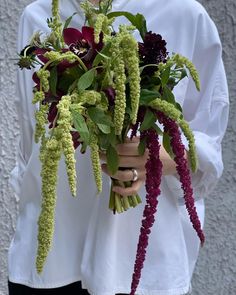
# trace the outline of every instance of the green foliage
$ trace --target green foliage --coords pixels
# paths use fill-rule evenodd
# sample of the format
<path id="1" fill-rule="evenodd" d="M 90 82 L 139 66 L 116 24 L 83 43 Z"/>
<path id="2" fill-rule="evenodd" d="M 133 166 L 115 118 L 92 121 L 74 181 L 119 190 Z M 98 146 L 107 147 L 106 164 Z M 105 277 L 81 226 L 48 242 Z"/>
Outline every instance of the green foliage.
<path id="1" fill-rule="evenodd" d="M 98 127 L 103 133 L 108 134 L 111 132 L 111 127 L 109 125 L 101 124 L 98 123 L 97 125 Z"/>
<path id="2" fill-rule="evenodd" d="M 110 42 L 109 44 L 108 42 L 107 45 L 106 44 L 100 52 L 99 51 L 95 58 L 93 62 L 93 67 L 94 67 L 98 66 L 101 61 L 106 60 L 112 59 L 111 58 L 110 56 L 109 58 L 109 53 L 111 46 Z"/>
<path id="3" fill-rule="evenodd" d="M 57 92 L 57 85 L 58 77 L 57 68 L 55 65 L 50 72 L 49 83 L 50 89 L 53 95 L 56 96 Z"/>
<path id="4" fill-rule="evenodd" d="M 158 91 L 145 89 L 141 89 L 140 96 L 140 105 L 148 105 L 148 103 L 149 103 L 154 100 L 154 99 L 162 97 L 161 96 L 161 95 Z"/>
<path id="5" fill-rule="evenodd" d="M 163 89 L 163 94 L 162 99 L 163 99 L 172 104 L 175 105 L 175 97 L 173 93 L 169 88 L 168 86 L 164 86 Z"/>
<path id="6" fill-rule="evenodd" d="M 106 152 L 107 160 L 107 166 L 109 171 L 113 174 L 115 174 L 118 169 L 119 165 L 119 159 L 118 154 L 115 148 L 111 145 L 110 144 Z"/>
<path id="7" fill-rule="evenodd" d="M 112 122 L 110 117 L 106 114 L 105 113 L 104 111 L 97 107 L 89 107 L 87 110 L 89 116 L 92 121 L 97 124 L 101 124 L 109 126 L 113 126 L 113 122 Z"/>
<path id="8" fill-rule="evenodd" d="M 144 155 L 146 148 L 147 141 L 146 137 L 143 137 L 140 141 L 138 147 L 139 156 L 140 155 Z"/>
<path id="9" fill-rule="evenodd" d="M 119 16 L 123 16 L 127 18 L 131 23 L 133 25 L 138 29 L 143 40 L 144 38 L 144 37 L 147 32 L 146 20 L 144 16 L 143 15 L 138 13 L 138 14 L 135 15 L 128 12 L 120 11 L 116 11 L 118 12 L 112 12 L 107 15 L 108 18 L 118 17 Z"/>
<path id="10" fill-rule="evenodd" d="M 80 136 L 80 141 L 82 141 L 87 145 L 89 141 L 89 131 L 86 123 L 84 118 L 79 112 L 73 111 L 72 112 L 72 116 L 75 129 L 79 132 Z"/>
<path id="11" fill-rule="evenodd" d="M 163 134 L 163 146 L 168 154 L 169 154 L 172 159 L 174 158 L 174 156 L 171 145 L 170 138 L 169 134 L 165 132 Z"/>
<path id="12" fill-rule="evenodd" d="M 78 13 L 76 12 L 74 13 L 72 14 L 74 15 L 72 15 L 65 20 L 67 21 L 65 21 L 63 29 L 69 28 L 67 27 L 69 26 L 71 22 L 73 17 Z"/>
<path id="13" fill-rule="evenodd" d="M 144 119 L 140 127 L 140 131 L 142 131 L 150 129 L 152 127 L 156 120 L 156 115 L 150 110 L 148 108 L 145 114 Z"/>
<path id="14" fill-rule="evenodd" d="M 161 75 L 161 81 L 162 87 L 166 87 L 165 86 L 168 82 L 170 75 L 170 67 L 167 67 L 162 71 L 160 77 Z"/>
<path id="15" fill-rule="evenodd" d="M 92 69 L 84 73 L 79 79 L 77 86 L 78 90 L 81 91 L 85 90 L 91 86 L 95 78 L 96 71 L 93 67 Z"/>

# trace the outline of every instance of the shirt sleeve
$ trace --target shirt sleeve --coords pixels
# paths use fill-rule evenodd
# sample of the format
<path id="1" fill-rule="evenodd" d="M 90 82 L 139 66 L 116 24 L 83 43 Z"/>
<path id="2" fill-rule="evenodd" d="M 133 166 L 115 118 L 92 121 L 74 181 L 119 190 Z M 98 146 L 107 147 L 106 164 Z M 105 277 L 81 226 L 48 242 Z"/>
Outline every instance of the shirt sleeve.
<path id="1" fill-rule="evenodd" d="M 195 199 L 199 199 L 208 195 L 212 190 L 221 176 L 223 171 L 222 152 L 221 143 L 227 126 L 229 107 L 227 82 L 222 57 L 222 49 L 221 44 L 217 30 L 213 22 L 205 11 L 199 16 L 192 60 L 198 71 L 201 82 L 201 91 L 197 93 L 193 81 L 189 81 L 183 106 L 184 117 L 189 122 L 190 126 L 194 133 L 199 164 L 197 172 L 192 175 L 192 181 L 195 197 Z M 178 199 L 183 202 L 181 185 L 178 179 L 177 175 L 167 176 L 167 183 L 169 188 Z M 187 149 L 188 144 L 186 140 L 183 136 L 183 141 Z"/>
<path id="2" fill-rule="evenodd" d="M 34 117 L 35 107 L 32 103 L 32 88 L 34 84 L 32 78 L 33 71 L 24 69 L 22 70 L 18 69 L 17 73 L 16 90 L 16 96 L 15 101 L 16 111 L 18 115 L 19 129 L 19 133 L 16 164 L 10 175 L 9 182 L 18 196 L 20 193 L 20 189 L 25 170 L 29 160 L 32 152 L 33 136 L 34 124 L 35 126 Z M 18 33 L 18 42 L 17 47 L 18 53 L 28 44 L 31 37 L 33 33 L 33 21 L 30 21 L 29 15 L 28 8 L 27 6 L 20 18 Z"/>

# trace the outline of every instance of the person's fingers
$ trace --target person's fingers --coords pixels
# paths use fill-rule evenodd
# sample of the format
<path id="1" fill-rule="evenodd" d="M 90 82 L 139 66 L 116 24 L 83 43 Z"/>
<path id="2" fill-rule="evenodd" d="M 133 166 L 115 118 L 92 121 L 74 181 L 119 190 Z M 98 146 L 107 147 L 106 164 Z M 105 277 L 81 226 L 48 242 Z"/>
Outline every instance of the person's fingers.
<path id="1" fill-rule="evenodd" d="M 103 163 L 101 166 L 102 167 L 102 171 L 113 178 L 122 181 L 132 181 L 133 179 L 133 171 L 131 169 L 123 170 L 118 170 L 115 174 L 111 174 L 109 170 L 108 169 L 107 165 Z M 137 170 L 138 175 L 138 179 L 143 180 L 145 180 L 146 174 L 146 172 L 144 171 Z"/>
<path id="2" fill-rule="evenodd" d="M 119 156 L 119 167 L 130 168 L 130 167 L 135 168 L 140 168 L 142 169 L 145 165 L 147 160 L 148 154 L 148 153 L 143 154 L 145 155 L 139 156 Z M 107 158 L 105 154 L 106 153 L 99 153 L 101 161 L 107 162 Z"/>
<path id="3" fill-rule="evenodd" d="M 126 196 L 136 195 L 141 187 L 143 185 L 144 181 L 139 179 L 140 180 L 138 180 L 134 182 L 133 182 L 131 187 L 127 187 L 127 188 L 117 186 L 113 186 L 113 191 L 125 197 Z"/>
<path id="4" fill-rule="evenodd" d="M 139 155 L 138 148 L 138 143 L 136 142 L 134 143 L 129 143 L 119 144 L 116 146 L 116 150 L 119 155 L 133 156 L 137 156 Z"/>
<path id="5" fill-rule="evenodd" d="M 116 148 L 118 155 L 131 156 L 139 156 L 138 145 L 140 144 L 137 142 L 133 142 L 135 143 L 130 143 L 118 144 L 116 147 Z M 148 150 L 146 147 L 145 154 L 148 154 Z"/>
<path id="6" fill-rule="evenodd" d="M 135 143 L 136 141 L 136 143 L 140 141 L 140 137 L 138 136 L 136 136 L 132 138 L 132 140 L 128 137 L 125 138 L 124 142 L 127 143 Z"/>
<path id="7" fill-rule="evenodd" d="M 120 156 L 119 159 L 119 167 L 130 168 L 128 167 L 137 168 L 143 169 L 144 166 L 145 168 L 145 164 L 147 160 L 146 154 L 142 156 Z"/>

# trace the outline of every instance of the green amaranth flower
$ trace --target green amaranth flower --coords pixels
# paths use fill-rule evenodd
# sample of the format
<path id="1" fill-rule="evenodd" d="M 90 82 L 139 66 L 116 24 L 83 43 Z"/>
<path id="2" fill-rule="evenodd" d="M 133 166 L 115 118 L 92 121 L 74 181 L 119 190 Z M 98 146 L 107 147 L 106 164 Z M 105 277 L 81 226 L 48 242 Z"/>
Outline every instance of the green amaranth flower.
<path id="1" fill-rule="evenodd" d="M 82 103 L 74 103 L 70 105 L 70 111 L 79 112 L 77 113 L 83 114 L 85 110 L 85 107 L 83 107 Z"/>
<path id="2" fill-rule="evenodd" d="M 60 17 L 59 6 L 59 0 L 52 0 L 52 24 L 51 22 L 49 26 L 52 30 L 52 33 L 56 35 L 55 36 L 62 44 L 63 46 L 64 42 L 62 32 L 62 25 Z"/>
<path id="3" fill-rule="evenodd" d="M 104 14 L 98 14 L 94 28 L 94 37 L 95 43 L 99 44 L 100 34 L 102 31 L 105 35 L 109 35 L 111 34 L 111 30 L 110 27 L 112 24 L 114 20 L 112 17 L 112 19 L 108 19 Z"/>
<path id="4" fill-rule="evenodd" d="M 189 71 L 191 76 L 195 83 L 197 90 L 200 90 L 200 81 L 198 73 L 194 65 L 189 59 L 185 57 L 180 55 L 181 54 L 175 54 L 173 57 L 174 60 L 178 66 L 184 66 L 184 64 Z"/>
<path id="5" fill-rule="evenodd" d="M 80 3 L 81 10 L 82 9 L 84 12 L 84 14 L 89 24 L 89 26 L 92 26 L 93 27 L 96 14 L 95 11 L 96 11 L 93 4 L 89 1 L 87 0 Z"/>
<path id="6" fill-rule="evenodd" d="M 186 121 L 182 119 L 179 123 L 179 125 L 182 130 L 184 135 L 188 141 L 188 145 L 189 149 L 188 154 L 190 162 L 191 170 L 194 172 L 196 172 L 198 164 L 197 154 L 196 150 L 195 139 L 191 129 L 190 129 L 189 125 Z"/>
<path id="7" fill-rule="evenodd" d="M 140 72 L 139 65 L 138 48 L 138 44 L 137 42 L 131 34 L 127 31 L 128 32 L 124 32 L 122 41 L 121 42 L 121 46 L 123 50 L 123 57 L 125 61 L 128 74 L 130 90 L 131 106 L 131 118 L 132 124 L 135 124 L 137 119 L 137 115 L 139 106 L 140 90 Z"/>
<path id="8" fill-rule="evenodd" d="M 54 231 L 54 224 L 56 200 L 56 193 L 57 175 L 58 165 L 61 155 L 61 148 L 60 144 L 55 137 L 51 137 L 53 138 L 47 140 L 44 146 L 46 148 L 41 151 L 43 155 L 41 156 L 42 162 L 41 179 L 42 177 L 42 201 L 41 212 L 38 221 L 38 245 L 36 261 L 36 268 L 38 273 L 41 273 L 52 244 L 53 235 Z"/>
<path id="9" fill-rule="evenodd" d="M 125 84 L 126 80 L 125 69 L 125 64 L 123 58 L 123 52 L 122 52 L 120 47 L 120 43 L 122 39 L 122 36 L 118 34 L 115 38 L 112 39 L 111 45 L 111 49 L 113 64 L 114 80 L 115 78 L 114 86 L 116 94 L 115 102 L 114 115 L 115 133 L 116 135 L 120 135 L 122 131 L 125 114 L 126 102 Z"/>
<path id="10" fill-rule="evenodd" d="M 189 156 L 191 168 L 192 171 L 195 172 L 197 168 L 197 155 L 195 145 L 195 141 L 194 136 L 187 122 L 183 118 L 182 120 L 182 115 L 180 111 L 174 107 L 175 106 L 163 100 L 157 99 L 156 99 L 151 102 L 148 105 L 155 110 L 163 112 L 166 116 L 173 120 L 179 125 L 183 132 L 183 133 L 188 141 L 189 149 Z"/>
<path id="11" fill-rule="evenodd" d="M 106 14 L 111 10 L 112 6 L 112 0 L 102 0 L 99 2 L 100 8 L 103 14 Z"/>
<path id="12" fill-rule="evenodd" d="M 98 140 L 97 136 L 93 131 L 90 135 L 90 141 L 89 145 L 91 149 L 91 158 L 93 170 L 94 178 L 95 176 L 95 181 L 97 186 L 98 192 L 99 194 L 102 190 L 102 174 L 100 160 L 99 153 Z M 91 129 L 90 130 L 91 132 Z"/>
<path id="13" fill-rule="evenodd" d="M 40 80 L 40 85 L 44 91 L 44 92 L 48 92 L 50 87 L 49 86 L 49 81 L 50 73 L 49 71 L 42 68 L 37 71 L 37 75 Z"/>
<path id="14" fill-rule="evenodd" d="M 73 52 L 69 51 L 65 52 L 66 53 L 61 53 L 54 51 L 49 51 L 44 54 L 44 57 L 48 58 L 51 62 L 57 61 L 58 62 L 65 60 L 66 60 L 70 63 L 73 63 L 77 61 L 78 59 L 78 58 Z"/>
<path id="15" fill-rule="evenodd" d="M 44 92 L 42 91 L 36 91 L 34 94 L 34 96 L 32 102 L 34 104 L 36 104 L 38 102 L 42 102 L 44 100 L 45 96 Z"/>
<path id="16" fill-rule="evenodd" d="M 159 73 L 163 70 L 168 67 L 174 67 L 172 66 L 176 65 L 179 67 L 183 67 L 185 66 L 188 70 L 196 86 L 197 90 L 200 90 L 200 81 L 198 73 L 194 65 L 190 60 L 185 57 L 180 55 L 181 54 L 176 54 L 169 58 L 166 63 L 159 63 L 158 65 L 158 69 L 157 73 Z"/>
<path id="17" fill-rule="evenodd" d="M 182 115 L 180 111 L 172 104 L 167 102 L 167 101 L 157 98 L 149 103 L 148 106 L 149 106 L 154 109 L 158 111 L 160 111 L 164 113 L 165 115 L 178 123 L 179 123 L 181 119 L 181 115 Z"/>
<path id="18" fill-rule="evenodd" d="M 63 96 L 57 106 L 58 110 L 59 117 L 57 121 L 59 133 L 60 141 L 61 139 L 63 153 L 64 153 L 67 172 L 70 189 L 73 196 L 76 196 L 76 173 L 74 151 L 74 147 L 71 132 L 70 134 L 71 129 L 72 117 L 70 112 L 71 100 L 71 96 L 67 95 Z"/>
<path id="19" fill-rule="evenodd" d="M 99 92 L 92 90 L 86 90 L 80 93 L 74 92 L 71 97 L 72 97 L 72 101 L 75 102 L 84 104 L 95 105 L 99 104 L 101 100 L 101 94 Z"/>
<path id="20" fill-rule="evenodd" d="M 45 129 L 45 124 L 47 124 L 47 118 L 48 108 L 48 104 L 42 105 L 41 103 L 40 105 L 40 109 L 35 112 L 35 116 L 36 124 L 34 138 L 35 138 L 35 142 L 38 143 L 40 138 L 44 135 L 45 135 L 46 130 Z"/>

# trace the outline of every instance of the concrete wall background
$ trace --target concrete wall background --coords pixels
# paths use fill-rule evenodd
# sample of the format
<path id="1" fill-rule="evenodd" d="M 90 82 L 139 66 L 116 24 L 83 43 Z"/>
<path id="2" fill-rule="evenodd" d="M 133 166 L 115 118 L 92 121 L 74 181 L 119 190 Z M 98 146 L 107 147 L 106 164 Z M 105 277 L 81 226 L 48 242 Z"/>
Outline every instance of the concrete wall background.
<path id="1" fill-rule="evenodd" d="M 196 270 L 193 279 L 193 295 L 236 295 L 236 160 L 235 156 L 236 152 L 236 85 L 235 81 L 236 69 L 235 55 L 236 41 L 236 4 L 235 0 L 200 0 L 207 10 L 217 25 L 223 45 L 224 53 L 224 60 L 227 73 L 231 100 L 231 104 L 230 121 L 223 145 L 225 169 L 224 174 L 215 191 L 206 201 L 206 221 L 205 225 L 206 239 L 205 247 L 201 251 Z M 15 222 L 17 214 L 17 201 L 7 182 L 9 174 L 15 162 L 16 148 L 16 141 L 18 133 L 17 117 L 13 103 L 15 92 L 15 74 L 16 68 L 14 59 L 16 56 L 15 42 L 19 17 L 24 7 L 32 1 L 30 0 L 0 0 L 0 295 L 7 295 L 6 281 L 7 279 L 7 265 L 6 256 L 10 241 L 15 228 Z"/>

